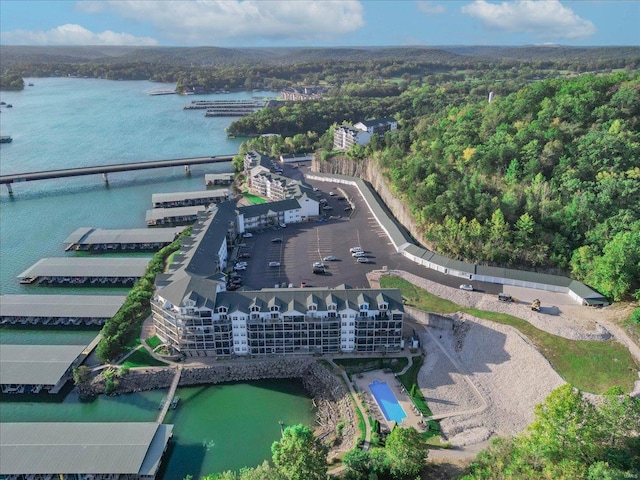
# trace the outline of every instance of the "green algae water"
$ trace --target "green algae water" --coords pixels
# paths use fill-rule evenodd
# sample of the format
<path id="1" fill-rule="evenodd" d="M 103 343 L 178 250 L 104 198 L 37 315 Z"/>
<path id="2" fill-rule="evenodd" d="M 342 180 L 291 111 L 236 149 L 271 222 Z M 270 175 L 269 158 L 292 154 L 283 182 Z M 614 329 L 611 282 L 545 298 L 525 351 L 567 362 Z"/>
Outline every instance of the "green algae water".
<path id="1" fill-rule="evenodd" d="M 175 86 L 141 81 L 117 81 L 69 78 L 24 79 L 35 85 L 20 92 L 0 92 L 0 99 L 14 107 L 1 110 L 1 134 L 13 136 L 13 143 L 0 145 L 0 175 L 85 166 L 177 158 L 235 154 L 242 140 L 227 138 L 225 129 L 233 119 L 224 117 L 204 117 L 204 110 L 187 111 L 182 108 L 192 100 L 245 99 L 254 96 L 249 92 L 201 96 L 148 96 L 149 91 Z M 145 228 L 145 211 L 150 208 L 152 193 L 204 190 L 204 173 L 232 172 L 231 163 L 191 166 L 191 176 L 186 176 L 182 167 L 110 174 L 107 188 L 99 175 L 13 184 L 14 195 L 10 197 L 5 186 L 0 189 L 0 294 L 127 294 L 124 289 L 94 288 L 42 287 L 19 284 L 16 276 L 43 257 L 74 256 L 74 252 L 64 252 L 63 240 L 80 226 L 110 229 Z M 179 480 L 188 474 L 199 476 L 224 470 L 256 465 L 270 458 L 270 445 L 280 434 L 279 422 L 313 424 L 314 416 L 311 403 L 296 381 L 265 381 L 230 385 L 179 389 L 180 406 L 164 420 L 176 426 L 162 477 L 167 480 Z M 156 421 L 159 403 L 167 391 L 154 391 L 82 401 L 69 389 L 60 396 L 0 396 L 0 422 L 37 422 L 41 421 L 90 422 Z M 0 327 L 0 344 L 87 344 L 98 334 L 98 329 Z M 273 96 L 272 92 L 258 92 L 256 96 Z"/>

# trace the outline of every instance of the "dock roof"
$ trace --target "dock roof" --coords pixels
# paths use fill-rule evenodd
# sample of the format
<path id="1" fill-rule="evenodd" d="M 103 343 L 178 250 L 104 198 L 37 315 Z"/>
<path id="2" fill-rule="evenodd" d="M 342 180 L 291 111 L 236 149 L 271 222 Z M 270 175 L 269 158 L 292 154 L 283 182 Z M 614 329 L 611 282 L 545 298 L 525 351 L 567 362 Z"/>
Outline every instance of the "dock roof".
<path id="1" fill-rule="evenodd" d="M 161 220 L 167 218 L 172 218 L 186 216 L 194 216 L 202 212 L 206 211 L 206 207 L 202 205 L 192 206 L 170 208 L 154 208 L 146 211 L 146 221 L 157 220 Z"/>
<path id="2" fill-rule="evenodd" d="M 163 425 L 152 422 L 111 423 L 101 422 L 84 423 L 74 422 L 50 422 L 26 423 L 0 423 L 0 475 L 64 474 L 85 474 L 156 475 L 167 443 L 172 435 L 173 425 Z"/>
<path id="3" fill-rule="evenodd" d="M 170 227 L 159 229 L 151 229 L 147 228 L 135 229 L 105 229 L 86 227 L 81 227 L 68 236 L 63 243 L 66 245 L 75 244 L 84 245 L 107 244 L 134 244 L 157 243 L 170 243 L 183 231 L 185 227 Z"/>
<path id="4" fill-rule="evenodd" d="M 126 296 L 118 295 L 32 295 L 11 294 L 0 296 L 0 302 L 2 306 L 0 317 L 13 317 L 17 316 L 30 317 L 60 317 L 83 318 L 109 318 L 114 316 L 125 301 Z"/>
<path id="5" fill-rule="evenodd" d="M 150 258 L 146 257 L 114 258 L 116 257 L 104 258 L 82 257 L 48 257 L 40 260 L 19 275 L 18 278 L 23 278 L 35 276 L 42 277 L 141 277 L 144 273 Z"/>
<path id="6" fill-rule="evenodd" d="M 46 385 L 56 385 L 67 370 L 87 346 L 83 345 L 0 345 L 0 383 L 5 384 Z"/>
<path id="7" fill-rule="evenodd" d="M 178 192 L 160 193 L 156 193 L 152 194 L 152 204 L 171 202 L 186 200 L 200 199 L 215 198 L 213 199 L 224 198 L 228 195 L 228 189 L 224 188 L 220 188 L 218 189 L 213 189 L 201 191 Z"/>

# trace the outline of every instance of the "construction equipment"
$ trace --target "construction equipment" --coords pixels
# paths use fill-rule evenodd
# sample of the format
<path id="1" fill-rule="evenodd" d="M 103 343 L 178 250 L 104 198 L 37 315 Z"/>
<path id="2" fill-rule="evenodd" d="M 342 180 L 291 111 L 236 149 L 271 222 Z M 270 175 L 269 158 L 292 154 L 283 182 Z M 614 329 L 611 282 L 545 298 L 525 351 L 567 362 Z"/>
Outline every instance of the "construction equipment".
<path id="1" fill-rule="evenodd" d="M 531 310 L 533 311 L 540 312 L 540 300 L 538 299 L 534 299 L 531 305 Z"/>

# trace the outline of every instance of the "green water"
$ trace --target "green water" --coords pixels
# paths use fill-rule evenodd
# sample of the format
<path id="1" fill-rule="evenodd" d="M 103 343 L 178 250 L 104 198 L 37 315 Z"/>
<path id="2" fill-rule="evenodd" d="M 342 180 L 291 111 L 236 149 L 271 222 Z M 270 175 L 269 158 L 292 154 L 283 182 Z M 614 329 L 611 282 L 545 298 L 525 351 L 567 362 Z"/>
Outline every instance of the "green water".
<path id="1" fill-rule="evenodd" d="M 178 389 L 177 395 L 181 398 L 179 407 L 168 415 L 164 423 L 174 423 L 174 442 L 162 476 L 165 480 L 182 479 L 189 473 L 195 477 L 225 470 L 237 470 L 243 466 L 255 466 L 271 458 L 270 444 L 280 437 L 280 420 L 286 425 L 301 423 L 313 426 L 315 417 L 311 400 L 304 397 L 305 392 L 299 382 L 284 380 L 258 382 Z"/>

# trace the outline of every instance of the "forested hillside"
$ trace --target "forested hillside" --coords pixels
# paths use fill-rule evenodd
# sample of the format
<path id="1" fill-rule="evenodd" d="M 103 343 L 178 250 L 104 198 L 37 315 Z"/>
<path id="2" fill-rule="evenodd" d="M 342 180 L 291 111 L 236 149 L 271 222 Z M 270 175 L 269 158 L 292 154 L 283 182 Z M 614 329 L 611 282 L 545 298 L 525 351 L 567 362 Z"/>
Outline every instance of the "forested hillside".
<path id="1" fill-rule="evenodd" d="M 639 288 L 640 279 L 640 83 L 638 77 L 622 73 L 608 76 L 583 75 L 576 78 L 535 82 L 508 96 L 497 96 L 492 103 L 476 102 L 439 110 L 408 121 L 402 131 L 388 135 L 385 148 L 375 153 L 398 195 L 405 199 L 434 249 L 451 257 L 490 264 L 542 269 L 557 267 L 568 270 L 610 297 L 619 299 Z"/>

